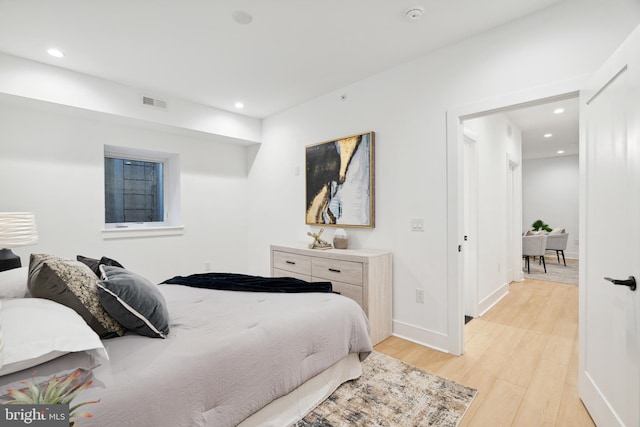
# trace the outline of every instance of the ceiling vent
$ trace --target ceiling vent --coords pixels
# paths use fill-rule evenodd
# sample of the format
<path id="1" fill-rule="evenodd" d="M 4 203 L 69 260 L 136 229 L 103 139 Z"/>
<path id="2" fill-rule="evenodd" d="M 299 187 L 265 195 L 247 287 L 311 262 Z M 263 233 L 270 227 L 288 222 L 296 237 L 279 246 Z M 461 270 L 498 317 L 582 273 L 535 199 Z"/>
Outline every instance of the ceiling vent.
<path id="1" fill-rule="evenodd" d="M 167 109 L 167 105 L 166 101 L 159 99 L 143 95 L 142 98 L 142 103 L 143 105 L 151 107 L 162 110 L 166 110 Z"/>

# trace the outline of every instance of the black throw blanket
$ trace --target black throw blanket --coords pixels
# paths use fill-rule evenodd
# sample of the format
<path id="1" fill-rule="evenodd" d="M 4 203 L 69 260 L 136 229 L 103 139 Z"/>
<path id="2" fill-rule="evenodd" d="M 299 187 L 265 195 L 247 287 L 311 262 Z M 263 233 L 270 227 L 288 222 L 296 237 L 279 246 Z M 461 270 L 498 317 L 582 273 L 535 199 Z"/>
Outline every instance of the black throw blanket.
<path id="1" fill-rule="evenodd" d="M 230 273 L 202 273 L 185 276 L 176 276 L 161 283 L 164 284 L 175 284 L 201 288 L 234 291 L 287 293 L 320 292 L 327 293 L 332 292 L 332 286 L 331 282 L 309 282 L 289 277 L 264 277 Z"/>

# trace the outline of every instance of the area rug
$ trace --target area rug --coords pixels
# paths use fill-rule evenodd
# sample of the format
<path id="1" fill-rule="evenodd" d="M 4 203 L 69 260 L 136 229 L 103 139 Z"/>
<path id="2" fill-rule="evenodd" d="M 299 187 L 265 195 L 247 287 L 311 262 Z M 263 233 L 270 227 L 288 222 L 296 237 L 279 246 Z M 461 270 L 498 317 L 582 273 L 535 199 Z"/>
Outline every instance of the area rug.
<path id="1" fill-rule="evenodd" d="M 458 425 L 475 397 L 477 390 L 411 366 L 381 353 L 373 352 L 363 363 L 363 375 L 359 378 L 342 384 L 331 396 L 295 425 L 295 427 L 343 427 L 351 426 L 374 427 L 437 426 L 454 427 Z"/>
<path id="2" fill-rule="evenodd" d="M 543 266 L 536 261 L 531 260 L 530 266 L 531 274 L 527 273 L 527 269 L 523 267 L 524 279 L 530 279 L 548 281 L 578 285 L 578 272 L 579 266 L 577 262 L 567 262 L 566 268 L 563 263 L 558 263 L 554 253 L 553 257 L 545 257 L 547 271 L 545 274 Z"/>

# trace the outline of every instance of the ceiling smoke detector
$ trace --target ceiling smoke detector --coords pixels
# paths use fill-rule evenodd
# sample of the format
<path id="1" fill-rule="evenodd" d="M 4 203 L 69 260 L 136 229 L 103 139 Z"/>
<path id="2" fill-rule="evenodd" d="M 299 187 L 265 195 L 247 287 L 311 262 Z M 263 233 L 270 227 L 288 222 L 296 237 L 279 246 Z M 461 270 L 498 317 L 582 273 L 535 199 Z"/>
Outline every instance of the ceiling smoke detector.
<path id="1" fill-rule="evenodd" d="M 410 22 L 414 22 L 420 20 L 423 14 L 423 9 L 419 7 L 415 7 L 406 11 L 404 15 L 406 20 Z"/>

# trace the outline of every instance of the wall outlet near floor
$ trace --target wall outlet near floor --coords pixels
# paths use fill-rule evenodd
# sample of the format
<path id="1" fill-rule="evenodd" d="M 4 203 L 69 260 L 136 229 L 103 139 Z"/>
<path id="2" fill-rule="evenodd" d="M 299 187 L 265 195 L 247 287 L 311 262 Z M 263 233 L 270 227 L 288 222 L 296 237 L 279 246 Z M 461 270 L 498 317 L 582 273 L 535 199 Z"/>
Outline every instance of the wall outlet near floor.
<path id="1" fill-rule="evenodd" d="M 424 290 L 422 289 L 416 289 L 416 302 L 419 303 L 424 303 Z"/>
<path id="2" fill-rule="evenodd" d="M 204 264 L 204 268 L 205 272 L 210 272 L 211 270 L 211 263 L 209 262 L 205 262 Z"/>

